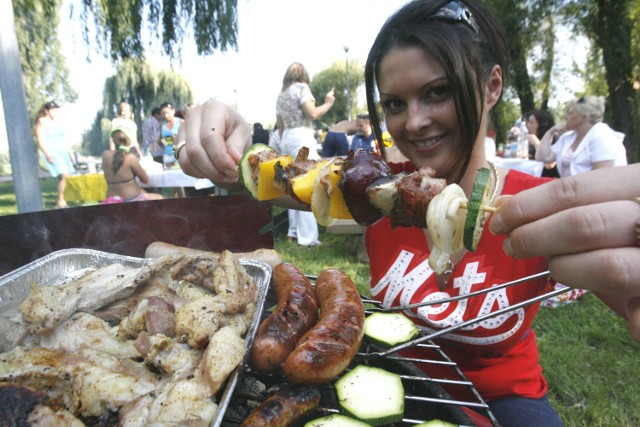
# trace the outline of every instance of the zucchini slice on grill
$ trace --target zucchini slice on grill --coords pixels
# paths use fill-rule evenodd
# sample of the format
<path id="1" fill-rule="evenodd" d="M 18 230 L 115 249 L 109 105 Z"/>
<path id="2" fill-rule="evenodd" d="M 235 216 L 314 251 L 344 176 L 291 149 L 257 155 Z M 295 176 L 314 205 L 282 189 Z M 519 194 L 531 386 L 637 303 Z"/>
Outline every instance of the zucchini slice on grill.
<path id="1" fill-rule="evenodd" d="M 375 313 L 366 317 L 364 323 L 364 337 L 369 341 L 384 348 L 389 348 L 401 343 L 409 341 L 419 334 L 419 329 L 411 319 L 401 313 Z"/>
<path id="2" fill-rule="evenodd" d="M 310 421 L 305 424 L 304 427 L 371 427 L 370 425 L 358 420 L 339 414 L 332 414 L 327 416 Z"/>
<path id="3" fill-rule="evenodd" d="M 341 411 L 345 414 L 365 422 L 373 426 L 380 426 L 401 421 L 404 415 L 405 392 L 400 375 L 379 368 L 362 365 L 358 365 L 338 380 L 335 385 Z"/>

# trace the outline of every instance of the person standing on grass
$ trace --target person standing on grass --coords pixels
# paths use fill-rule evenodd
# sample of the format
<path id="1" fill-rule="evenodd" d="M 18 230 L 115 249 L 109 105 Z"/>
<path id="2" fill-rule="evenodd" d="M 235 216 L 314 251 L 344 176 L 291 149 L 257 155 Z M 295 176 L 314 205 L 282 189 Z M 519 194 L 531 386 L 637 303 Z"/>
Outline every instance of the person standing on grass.
<path id="1" fill-rule="evenodd" d="M 64 193 L 66 185 L 66 178 L 71 174 L 75 173 L 75 169 L 73 161 L 73 153 L 69 150 L 67 141 L 65 139 L 65 132 L 56 119 L 58 115 L 60 107 L 56 102 L 50 101 L 43 105 L 37 113 L 35 121 L 35 134 L 41 157 L 45 163 L 50 174 L 58 179 L 56 208 L 64 208 L 68 207 L 64 197 Z"/>

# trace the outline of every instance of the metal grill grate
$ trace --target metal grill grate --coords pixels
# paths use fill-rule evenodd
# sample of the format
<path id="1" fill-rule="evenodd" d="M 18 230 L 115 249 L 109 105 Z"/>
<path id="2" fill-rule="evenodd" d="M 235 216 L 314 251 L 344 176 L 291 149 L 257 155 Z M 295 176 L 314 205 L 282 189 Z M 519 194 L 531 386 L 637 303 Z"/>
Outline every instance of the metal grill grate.
<path id="1" fill-rule="evenodd" d="M 424 334 L 413 340 L 388 349 L 381 349 L 367 343 L 363 342 L 354 363 L 372 364 L 400 374 L 407 393 L 405 397 L 405 418 L 397 426 L 411 426 L 435 418 L 444 419 L 460 425 L 473 424 L 463 408 L 467 408 L 483 416 L 494 426 L 500 426 L 494 415 L 471 381 L 469 381 L 461 370 L 433 340 L 492 317 L 498 316 L 561 294 L 571 289 L 558 289 L 511 306 L 428 334 Z M 240 381 L 231 400 L 221 426 L 238 426 L 247 414 L 270 394 L 285 385 L 284 378 L 279 374 L 269 375 L 254 373 L 248 366 L 240 376 Z M 365 313 L 401 311 L 431 305 L 437 305 L 473 297 L 549 276 L 549 271 L 540 273 L 479 291 L 460 296 L 403 306 L 383 307 L 380 302 L 363 297 L 366 308 Z M 332 383 L 321 387 L 322 398 L 317 417 L 339 412 L 337 401 Z M 429 378 L 416 366 L 421 364 L 435 364 L 449 367 L 453 370 L 455 379 L 437 378 Z M 455 385 L 469 389 L 472 400 L 455 400 L 440 387 L 444 385 Z M 396 353 L 410 348 L 427 349 L 432 350 L 438 357 L 430 359 L 404 357 Z M 315 280 L 317 276 L 308 276 L 311 281 Z M 263 317 L 269 315 L 265 310 Z"/>

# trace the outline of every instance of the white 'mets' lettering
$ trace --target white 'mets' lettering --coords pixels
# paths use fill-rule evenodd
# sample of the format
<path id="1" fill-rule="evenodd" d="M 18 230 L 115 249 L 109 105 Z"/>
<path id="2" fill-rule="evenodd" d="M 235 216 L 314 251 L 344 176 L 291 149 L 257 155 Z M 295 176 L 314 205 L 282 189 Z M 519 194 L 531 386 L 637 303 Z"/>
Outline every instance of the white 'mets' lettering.
<path id="1" fill-rule="evenodd" d="M 376 297 L 383 292 L 382 305 L 386 307 L 393 306 L 396 299 L 401 306 L 419 302 L 429 302 L 473 292 L 474 285 L 483 285 L 486 280 L 486 272 L 479 272 L 479 261 L 468 262 L 465 266 L 463 274 L 453 279 L 451 288 L 444 291 L 433 291 L 422 297 L 419 301 L 413 300 L 416 293 L 424 288 L 429 278 L 434 274 L 425 260 L 408 272 L 408 267 L 414 257 L 411 252 L 403 250 L 381 279 L 371 289 L 372 296 Z M 485 333 L 472 337 L 457 333 L 448 334 L 449 339 L 477 345 L 487 345 L 503 341 L 514 335 L 525 321 L 523 308 L 478 322 L 461 330 L 481 330 Z M 468 298 L 448 303 L 422 307 L 415 311 L 404 310 L 408 316 L 421 319 L 425 324 L 420 327 L 427 333 L 460 324 L 474 314 L 467 312 Z M 482 316 L 510 305 L 506 289 L 500 289 L 473 298 L 484 298 L 477 316 Z M 513 316 L 517 317 L 515 323 L 506 331 L 501 328 Z M 432 284 L 429 288 L 438 289 Z"/>

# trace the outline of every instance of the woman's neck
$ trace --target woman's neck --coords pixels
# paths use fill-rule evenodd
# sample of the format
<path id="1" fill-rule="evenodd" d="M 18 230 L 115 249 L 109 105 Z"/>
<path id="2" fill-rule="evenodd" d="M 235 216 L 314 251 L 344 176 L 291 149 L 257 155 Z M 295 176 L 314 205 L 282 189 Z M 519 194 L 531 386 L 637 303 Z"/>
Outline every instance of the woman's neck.
<path id="1" fill-rule="evenodd" d="M 581 124 L 575 129 L 576 133 L 576 138 L 572 146 L 574 150 L 577 148 L 585 136 L 594 125 L 594 123 L 589 122 L 585 122 Z"/>

